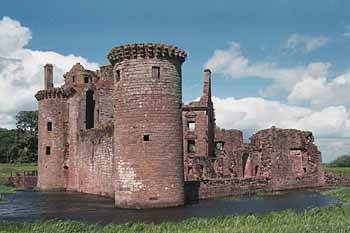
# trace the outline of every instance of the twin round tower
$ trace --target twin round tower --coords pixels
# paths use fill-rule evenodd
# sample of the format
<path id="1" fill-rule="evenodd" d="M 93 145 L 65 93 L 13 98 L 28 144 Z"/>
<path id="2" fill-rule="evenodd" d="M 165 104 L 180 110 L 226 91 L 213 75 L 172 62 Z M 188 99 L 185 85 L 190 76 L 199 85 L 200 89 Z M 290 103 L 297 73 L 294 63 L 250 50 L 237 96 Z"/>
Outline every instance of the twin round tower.
<path id="1" fill-rule="evenodd" d="M 187 56 L 186 52 L 174 46 L 149 43 L 145 44 L 131 44 L 113 48 L 107 56 L 111 64 L 94 71 L 87 70 L 78 63 L 64 76 L 66 82 L 60 87 L 53 87 L 53 65 L 45 65 L 45 89 L 40 91 L 36 95 L 39 105 L 39 160 L 38 188 L 42 190 L 68 190 L 114 197 L 116 206 L 122 208 L 148 208 L 184 205 L 183 136 L 182 111 L 182 75 L 181 67 Z"/>

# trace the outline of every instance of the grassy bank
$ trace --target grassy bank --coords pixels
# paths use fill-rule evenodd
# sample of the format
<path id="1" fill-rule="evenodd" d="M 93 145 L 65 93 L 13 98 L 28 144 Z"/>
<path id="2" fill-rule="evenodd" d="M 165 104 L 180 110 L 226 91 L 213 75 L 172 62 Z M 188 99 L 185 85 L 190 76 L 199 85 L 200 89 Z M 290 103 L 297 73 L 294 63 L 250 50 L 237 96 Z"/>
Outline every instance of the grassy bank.
<path id="1" fill-rule="evenodd" d="M 324 166 L 325 171 L 327 172 L 331 172 L 336 175 L 345 176 L 350 176 L 350 167 L 336 167 Z"/>
<path id="2" fill-rule="evenodd" d="M 22 173 L 25 171 L 36 171 L 37 169 L 37 165 L 33 163 L 15 164 L 4 164 L 0 163 L 0 176 L 5 177 L 10 176 L 12 171 L 13 176 L 14 175 L 17 173 L 15 172 Z"/>
<path id="3" fill-rule="evenodd" d="M 11 171 L 12 173 L 12 175 L 16 175 L 16 173 L 20 173 L 21 174 L 25 171 L 36 171 L 37 169 L 37 165 L 33 163 L 15 164 L 6 164 L 0 163 L 0 185 L 3 184 L 5 184 L 7 181 L 7 177 L 11 176 Z"/>
<path id="4" fill-rule="evenodd" d="M 240 216 L 222 217 L 210 219 L 192 219 L 177 223 L 165 223 L 157 225 L 149 224 L 134 224 L 101 226 L 95 225 L 91 225 L 73 221 L 49 221 L 32 223 L 26 222 L 0 222 L 0 232 L 48 232 L 52 233 L 65 232 L 109 232 L 147 232 L 151 233 L 162 232 L 194 232 L 198 233 L 203 232 L 238 232 L 271 233 L 284 232 L 288 233 L 301 232 L 306 232 L 310 233 L 315 232 L 320 233 L 333 232 L 341 233 L 350 232 L 350 205 L 348 202 L 350 199 L 350 188 L 341 188 L 335 191 L 327 191 L 322 194 L 340 197 L 343 203 L 335 206 L 324 208 L 308 210 L 301 214 L 297 214 L 291 211 L 275 212 L 264 215 L 257 216 L 253 215 Z"/>

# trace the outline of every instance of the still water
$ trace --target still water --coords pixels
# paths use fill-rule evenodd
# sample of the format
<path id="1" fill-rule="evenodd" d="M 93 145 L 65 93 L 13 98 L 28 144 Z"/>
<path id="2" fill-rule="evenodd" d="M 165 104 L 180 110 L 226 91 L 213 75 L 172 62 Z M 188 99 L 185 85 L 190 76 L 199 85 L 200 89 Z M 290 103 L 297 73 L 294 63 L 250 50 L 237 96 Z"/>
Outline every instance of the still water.
<path id="1" fill-rule="evenodd" d="M 203 217 L 207 218 L 212 217 L 228 215 L 236 215 L 252 213 L 258 214 L 275 211 L 290 209 L 301 212 L 309 208 L 329 206 L 338 203 L 337 199 L 321 195 L 316 191 L 310 189 L 305 191 L 293 191 L 284 193 L 280 195 L 260 197 L 245 197 L 240 199 L 230 198 L 203 200 L 193 204 L 188 204 L 182 207 L 161 209 L 139 210 L 132 210 L 116 209 L 112 199 L 92 195 L 77 193 L 68 193 L 60 192 L 52 193 L 28 191 L 20 191 L 13 195 L 9 195 L 5 196 L 5 201 L 0 202 L 0 220 L 12 220 L 16 221 L 29 220 L 57 219 L 66 220 L 77 220 L 92 223 L 106 224 L 111 223 L 142 222 L 149 223 L 153 222 L 158 223 L 166 221 L 178 221 L 194 217 Z"/>

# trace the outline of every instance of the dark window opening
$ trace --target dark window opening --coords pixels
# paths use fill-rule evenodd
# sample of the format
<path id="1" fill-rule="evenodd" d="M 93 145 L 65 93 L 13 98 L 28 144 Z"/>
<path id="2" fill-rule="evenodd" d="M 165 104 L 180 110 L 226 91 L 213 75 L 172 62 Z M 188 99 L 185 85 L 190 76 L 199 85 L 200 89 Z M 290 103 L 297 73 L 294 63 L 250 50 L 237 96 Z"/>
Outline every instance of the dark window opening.
<path id="1" fill-rule="evenodd" d="M 52 122 L 47 122 L 47 129 L 48 131 L 52 131 Z"/>
<path id="2" fill-rule="evenodd" d="M 195 130 L 195 121 L 188 121 L 187 124 L 188 130 L 192 132 Z"/>
<path id="3" fill-rule="evenodd" d="M 257 176 L 258 175 L 259 167 L 257 164 L 255 167 L 255 176 Z"/>
<path id="4" fill-rule="evenodd" d="M 150 139 L 149 134 L 144 134 L 143 139 L 145 141 L 149 141 Z"/>
<path id="5" fill-rule="evenodd" d="M 94 112 L 95 108 L 94 93 L 94 92 L 90 90 L 86 92 L 86 129 L 89 129 L 94 128 Z"/>
<path id="6" fill-rule="evenodd" d="M 117 70 L 116 73 L 116 81 L 119 82 L 120 80 L 120 75 L 121 77 L 120 72 L 120 70 Z"/>
<path id="7" fill-rule="evenodd" d="M 66 170 L 68 170 L 68 166 L 65 165 L 64 168 Z"/>
<path id="8" fill-rule="evenodd" d="M 224 142 L 216 142 L 215 145 L 216 150 L 223 151 L 224 149 Z"/>
<path id="9" fill-rule="evenodd" d="M 89 83 L 89 77 L 84 77 L 84 83 Z"/>
<path id="10" fill-rule="evenodd" d="M 188 153 L 194 153 L 196 151 L 195 142 L 194 140 L 188 140 L 188 146 L 187 150 L 188 148 Z"/>
<path id="11" fill-rule="evenodd" d="M 306 173 L 307 169 L 305 168 L 303 168 L 304 173 Z"/>
<path id="12" fill-rule="evenodd" d="M 46 147 L 46 155 L 50 155 L 51 153 L 51 147 L 47 146 L 49 147 Z"/>
<path id="13" fill-rule="evenodd" d="M 75 76 L 72 77 L 72 82 L 75 83 Z"/>
<path id="14" fill-rule="evenodd" d="M 160 67 L 152 67 L 152 78 L 155 79 L 160 79 Z"/>

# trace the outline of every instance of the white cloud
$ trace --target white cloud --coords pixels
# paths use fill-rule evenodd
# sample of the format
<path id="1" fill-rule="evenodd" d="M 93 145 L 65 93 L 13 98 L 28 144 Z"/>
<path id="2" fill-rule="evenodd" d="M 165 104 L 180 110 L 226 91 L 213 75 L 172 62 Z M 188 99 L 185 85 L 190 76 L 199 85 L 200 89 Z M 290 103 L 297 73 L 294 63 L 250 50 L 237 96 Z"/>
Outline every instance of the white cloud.
<path id="1" fill-rule="evenodd" d="M 284 45 L 284 49 L 288 51 L 295 52 L 296 52 L 300 51 L 304 53 L 308 53 L 319 48 L 324 46 L 329 42 L 329 38 L 325 37 L 326 36 L 312 37 L 308 36 L 295 33 L 295 34 L 290 35 L 290 36 L 287 40 Z"/>
<path id="2" fill-rule="evenodd" d="M 317 138 L 316 137 L 315 142 L 318 146 L 319 150 L 322 152 L 322 156 L 323 162 L 327 163 L 332 161 L 341 155 L 348 154 L 350 154 L 350 138 Z"/>
<path id="3" fill-rule="evenodd" d="M 333 79 L 328 80 L 326 76 L 306 76 L 299 82 L 293 87 L 288 97 L 288 101 L 295 104 L 310 103 L 314 107 L 319 108 L 331 105 L 343 105 L 350 108 L 350 98 L 349 94 L 350 86 L 350 73 L 346 73 L 341 75 L 340 75 Z"/>
<path id="4" fill-rule="evenodd" d="M 41 51 L 29 49 L 25 47 L 32 37 L 30 29 L 21 25 L 20 22 L 14 20 L 8 17 L 4 17 L 0 22 L 0 127 L 14 127 L 14 120 L 13 116 L 20 110 L 36 109 L 36 102 L 34 95 L 38 90 L 43 89 L 43 66 L 47 63 L 52 63 L 54 66 L 54 78 L 56 84 L 61 83 L 63 79 L 62 75 L 70 69 L 75 63 L 79 62 L 87 68 L 94 70 L 98 68 L 98 64 L 89 62 L 86 58 L 73 55 L 64 55 L 50 51 Z"/>
<path id="5" fill-rule="evenodd" d="M 314 77 L 324 76 L 327 72 L 331 64 L 325 63 L 311 63 L 306 66 L 300 66 L 288 68 L 279 67 L 276 63 L 262 62 L 252 62 L 242 54 L 240 44 L 231 41 L 227 50 L 219 49 L 215 50 L 212 56 L 208 61 L 205 66 L 210 69 L 215 73 L 225 75 L 223 76 L 234 78 L 255 77 L 274 80 L 274 84 L 263 91 L 264 95 L 273 95 L 277 91 L 281 89 L 291 90 L 295 84 L 302 80 L 304 76 L 316 76 Z"/>
<path id="6" fill-rule="evenodd" d="M 346 32 L 344 33 L 343 34 L 344 37 L 350 38 L 350 25 L 347 25 L 346 28 Z"/>
<path id="7" fill-rule="evenodd" d="M 330 106 L 318 111 L 310 108 L 295 106 L 281 103 L 277 101 L 272 101 L 261 98 L 248 98 L 236 99 L 232 97 L 224 98 L 213 97 L 214 107 L 215 105 L 216 117 L 218 126 L 225 128 L 239 129 L 249 134 L 256 132 L 256 131 L 274 126 L 281 128 L 294 128 L 302 130 L 312 131 L 316 137 L 350 137 L 350 124 L 349 113 L 344 106 Z"/>

